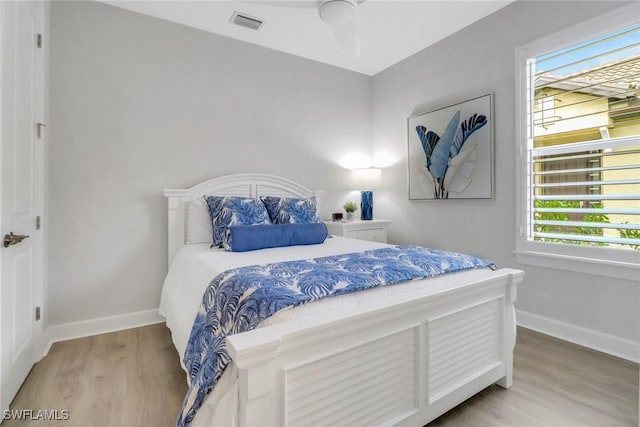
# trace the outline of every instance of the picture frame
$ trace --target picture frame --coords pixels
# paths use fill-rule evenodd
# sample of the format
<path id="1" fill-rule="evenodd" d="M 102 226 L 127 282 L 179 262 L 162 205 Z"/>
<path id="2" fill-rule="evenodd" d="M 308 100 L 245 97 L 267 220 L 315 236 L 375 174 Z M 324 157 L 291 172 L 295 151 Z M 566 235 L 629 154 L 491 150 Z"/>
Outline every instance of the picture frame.
<path id="1" fill-rule="evenodd" d="M 493 93 L 481 96 L 414 116 L 408 118 L 408 164 L 409 200 L 480 199 L 494 199 L 494 176 Z"/>

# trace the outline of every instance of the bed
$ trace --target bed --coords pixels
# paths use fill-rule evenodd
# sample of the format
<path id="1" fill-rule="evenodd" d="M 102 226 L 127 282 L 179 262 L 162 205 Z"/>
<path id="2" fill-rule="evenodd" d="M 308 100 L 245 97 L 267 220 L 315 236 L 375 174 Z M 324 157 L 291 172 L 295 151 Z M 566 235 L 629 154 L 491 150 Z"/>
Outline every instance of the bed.
<path id="1" fill-rule="evenodd" d="M 492 384 L 508 388 L 512 381 L 513 349 L 515 342 L 515 311 L 516 287 L 523 277 L 522 271 L 506 268 L 495 270 L 481 268 L 416 281 L 328 298 L 281 311 L 261 323 L 257 329 L 227 337 L 226 345 L 232 361 L 196 415 L 191 426 L 398 425 L 416 426 L 425 424 Z M 182 361 L 190 332 L 203 292 L 213 277 L 223 271 L 241 266 L 310 258 L 385 248 L 386 244 L 334 237 L 318 245 L 273 248 L 241 253 L 226 252 L 194 237 L 205 232 L 207 218 L 201 200 L 204 195 L 239 196 L 250 198 L 271 195 L 302 198 L 315 197 L 321 211 L 323 192 L 311 190 L 300 184 L 284 178 L 265 174 L 236 174 L 213 179 L 187 189 L 164 191 L 168 201 L 168 259 L 170 267 L 162 292 L 160 313 L 166 317 L 174 343 Z"/>

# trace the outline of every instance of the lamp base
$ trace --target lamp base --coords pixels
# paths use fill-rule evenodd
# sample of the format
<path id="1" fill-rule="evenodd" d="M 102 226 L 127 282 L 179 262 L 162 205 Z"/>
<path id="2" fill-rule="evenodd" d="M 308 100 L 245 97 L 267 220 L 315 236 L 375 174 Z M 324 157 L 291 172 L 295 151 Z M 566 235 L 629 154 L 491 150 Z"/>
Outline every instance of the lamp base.
<path id="1" fill-rule="evenodd" d="M 372 191 L 361 191 L 361 220 L 373 220 L 373 195 Z"/>

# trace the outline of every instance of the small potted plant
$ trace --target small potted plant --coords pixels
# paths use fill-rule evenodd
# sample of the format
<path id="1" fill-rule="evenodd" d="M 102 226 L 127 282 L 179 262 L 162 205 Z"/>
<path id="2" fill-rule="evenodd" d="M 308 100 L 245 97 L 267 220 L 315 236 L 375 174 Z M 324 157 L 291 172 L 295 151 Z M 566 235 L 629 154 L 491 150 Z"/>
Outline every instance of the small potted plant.
<path id="1" fill-rule="evenodd" d="M 350 201 L 346 203 L 343 207 L 346 213 L 346 219 L 349 221 L 353 220 L 354 214 L 354 213 L 357 209 L 357 205 L 354 202 Z"/>

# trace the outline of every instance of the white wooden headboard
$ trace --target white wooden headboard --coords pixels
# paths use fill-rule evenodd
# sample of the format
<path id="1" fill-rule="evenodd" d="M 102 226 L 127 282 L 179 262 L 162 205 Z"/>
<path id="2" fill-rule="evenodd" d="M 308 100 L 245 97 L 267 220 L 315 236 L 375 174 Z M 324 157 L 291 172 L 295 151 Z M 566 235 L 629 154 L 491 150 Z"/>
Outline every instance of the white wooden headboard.
<path id="1" fill-rule="evenodd" d="M 170 265 L 175 254 L 185 244 L 187 237 L 187 223 L 186 218 L 189 202 L 205 195 L 236 196 L 256 198 L 262 196 L 298 197 L 303 198 L 315 196 L 318 207 L 318 212 L 321 213 L 321 207 L 323 191 L 309 189 L 302 185 L 286 178 L 267 174 L 249 173 L 241 173 L 214 178 L 187 189 L 166 189 L 162 192 L 168 199 L 168 261 Z"/>

